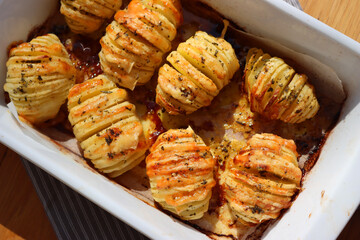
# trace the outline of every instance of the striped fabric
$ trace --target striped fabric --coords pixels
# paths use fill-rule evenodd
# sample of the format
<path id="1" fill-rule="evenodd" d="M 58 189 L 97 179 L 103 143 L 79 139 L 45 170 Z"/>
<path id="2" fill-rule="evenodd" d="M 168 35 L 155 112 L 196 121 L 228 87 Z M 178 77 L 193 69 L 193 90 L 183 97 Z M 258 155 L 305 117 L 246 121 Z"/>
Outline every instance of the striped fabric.
<path id="1" fill-rule="evenodd" d="M 283 0 L 286 2 L 301 10 L 302 10 L 302 8 L 298 0 Z"/>
<path id="2" fill-rule="evenodd" d="M 104 240 L 111 239 L 124 239 L 128 240 L 143 239 L 149 239 L 119 220 L 107 212 L 68 187 L 33 164 L 26 160 L 21 159 L 33 183 L 37 193 L 43 205 L 49 219 L 53 227 L 58 239 L 68 239 L 75 240 L 100 239 Z"/>
<path id="3" fill-rule="evenodd" d="M 23 159 L 23 163 L 27 171 L 37 192 L 58 239 L 81 240 L 90 240 L 94 239 L 111 240 L 126 240 L 149 239 L 88 200 L 62 183 L 28 161 Z M 296 7 L 302 10 L 298 0 L 283 0 Z"/>

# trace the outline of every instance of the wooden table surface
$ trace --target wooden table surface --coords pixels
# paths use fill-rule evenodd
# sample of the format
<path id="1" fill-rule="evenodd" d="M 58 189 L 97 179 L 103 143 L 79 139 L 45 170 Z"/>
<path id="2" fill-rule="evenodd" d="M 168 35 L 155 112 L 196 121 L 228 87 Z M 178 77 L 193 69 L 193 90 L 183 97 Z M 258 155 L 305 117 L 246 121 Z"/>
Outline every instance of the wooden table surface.
<path id="1" fill-rule="evenodd" d="M 32 184 L 20 160 L 18 155 L 11 150 L 0 144 L 0 240 L 5 239 L 56 239 L 55 234 Z M 300 0 L 303 10 L 307 13 L 359 42 L 360 42 L 360 0 Z M 341 234 L 338 239 L 342 239 L 355 240 L 360 239 L 360 211 L 359 207 Z"/>

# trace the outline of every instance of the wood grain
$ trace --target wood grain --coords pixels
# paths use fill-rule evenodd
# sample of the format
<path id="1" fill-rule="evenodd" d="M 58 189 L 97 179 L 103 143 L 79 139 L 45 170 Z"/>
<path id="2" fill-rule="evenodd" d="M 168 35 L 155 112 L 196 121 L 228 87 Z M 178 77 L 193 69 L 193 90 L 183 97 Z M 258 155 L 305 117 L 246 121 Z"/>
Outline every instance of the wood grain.
<path id="1" fill-rule="evenodd" d="M 42 205 L 19 157 L 16 153 L 0 144 L 0 223 L 3 227 L 0 227 L 0 239 L 9 239 L 3 237 L 6 236 L 12 239 L 21 239 L 20 237 L 27 239 L 48 239 L 46 240 L 56 239 L 56 236 L 48 219 Z"/>
<path id="2" fill-rule="evenodd" d="M 302 7 L 305 12 L 348 36 L 356 41 L 360 42 L 360 0 L 299 0 Z"/>
<path id="3" fill-rule="evenodd" d="M 47 218 L 40 201 L 37 196 L 34 188 L 17 154 L 0 144 L 0 240 L 5 239 L 52 239 L 56 239 L 54 232 Z M 360 0 L 299 0 L 305 12 L 334 28 L 357 41 L 360 42 Z M 360 239 L 360 209 L 357 210 L 339 237 L 339 240 L 347 239 L 351 240 Z"/>
<path id="4" fill-rule="evenodd" d="M 0 225 L 0 240 L 22 240 L 25 239 L 21 237 L 10 230 L 1 224 Z"/>

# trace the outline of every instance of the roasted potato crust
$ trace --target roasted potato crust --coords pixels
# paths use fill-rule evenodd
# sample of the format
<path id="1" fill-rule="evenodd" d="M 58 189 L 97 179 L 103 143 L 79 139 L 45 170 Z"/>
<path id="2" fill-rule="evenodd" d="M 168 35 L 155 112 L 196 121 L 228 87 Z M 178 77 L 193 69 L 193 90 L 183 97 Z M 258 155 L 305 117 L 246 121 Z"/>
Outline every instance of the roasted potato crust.
<path id="1" fill-rule="evenodd" d="M 155 200 L 165 209 L 177 215 L 181 218 L 187 220 L 197 219 L 201 218 L 208 209 L 212 189 L 215 185 L 213 174 L 215 163 L 209 148 L 205 144 L 201 138 L 195 134 L 191 128 L 185 129 L 178 129 L 170 130 L 161 135 L 150 149 L 150 153 L 146 159 L 147 176 L 149 176 L 152 194 Z"/>
<path id="2" fill-rule="evenodd" d="M 227 201 L 235 217 L 241 222 L 247 225 L 255 225 L 270 219 L 274 219 L 278 217 L 282 209 L 291 207 L 291 198 L 299 189 L 302 176 L 302 171 L 298 166 L 297 159 L 298 155 L 294 141 L 285 139 L 272 134 L 263 133 L 254 135 L 248 142 L 246 147 L 232 160 L 227 163 L 226 168 L 220 179 L 220 183 L 224 197 Z"/>
<path id="3" fill-rule="evenodd" d="M 100 41 L 102 48 L 99 54 L 101 66 L 103 70 L 108 76 L 110 80 L 123 87 L 133 90 L 136 85 L 142 85 L 149 81 L 154 73 L 155 69 L 162 63 L 163 54 L 171 50 L 171 41 L 176 37 L 177 27 L 182 23 L 182 9 L 179 0 L 132 0 L 126 10 L 120 10 L 115 14 L 113 22 L 107 26 L 105 35 Z"/>
<path id="4" fill-rule="evenodd" d="M 48 34 L 34 39 L 27 43 L 21 44 L 10 51 L 7 63 L 7 73 L 6 82 L 4 86 L 4 90 L 9 93 L 10 99 L 14 104 L 19 115 L 32 123 L 37 124 L 53 118 L 57 115 L 61 105 L 65 103 L 68 92 L 75 82 L 75 70 L 64 47 L 58 38 L 53 34 Z"/>
<path id="5" fill-rule="evenodd" d="M 68 98 L 69 120 L 73 127 L 73 131 L 76 138 L 79 142 L 85 158 L 90 159 L 96 168 L 100 171 L 107 174 L 111 177 L 116 177 L 136 166 L 145 158 L 146 144 L 141 123 L 135 112 L 135 106 L 128 101 L 128 97 L 125 90 L 119 88 L 104 75 L 100 75 L 97 77 L 76 85 L 70 90 Z"/>
<path id="6" fill-rule="evenodd" d="M 314 87 L 307 81 L 307 75 L 295 73 L 294 69 L 285 63 L 282 59 L 265 54 L 259 49 L 254 48 L 249 50 L 246 60 L 245 73 L 245 88 L 248 93 L 249 100 L 252 111 L 257 112 L 272 120 L 279 119 L 285 122 L 292 123 L 300 123 L 315 116 L 318 111 L 320 106 L 315 95 Z"/>
<path id="7" fill-rule="evenodd" d="M 88 34 L 94 32 L 99 29 L 106 19 L 111 18 L 114 14 L 120 8 L 122 4 L 122 0 L 61 0 L 61 6 L 60 11 L 65 17 L 65 19 L 72 32 L 80 34 Z"/>
<path id="8" fill-rule="evenodd" d="M 223 39 L 213 37 L 204 32 L 198 31 L 194 36 L 179 45 L 176 51 L 171 52 L 167 59 L 171 66 L 167 64 L 163 65 L 159 71 L 158 85 L 156 89 L 156 100 L 158 104 L 165 108 L 167 112 L 174 115 L 179 114 L 189 114 L 204 106 L 209 106 L 214 97 L 218 94 L 221 89 L 228 84 L 239 67 L 238 61 L 234 51 L 231 45 Z"/>

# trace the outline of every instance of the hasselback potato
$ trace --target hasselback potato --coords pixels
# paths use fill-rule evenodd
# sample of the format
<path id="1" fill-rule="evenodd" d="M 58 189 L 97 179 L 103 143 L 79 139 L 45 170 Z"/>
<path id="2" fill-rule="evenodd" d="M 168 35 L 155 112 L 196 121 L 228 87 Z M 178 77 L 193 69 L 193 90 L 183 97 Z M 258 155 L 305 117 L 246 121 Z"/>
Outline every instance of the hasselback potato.
<path id="1" fill-rule="evenodd" d="M 277 119 L 290 123 L 300 123 L 315 116 L 319 109 L 319 104 L 315 95 L 314 87 L 307 81 L 307 75 L 295 73 L 295 70 L 287 64 L 281 58 L 273 57 L 263 53 L 262 49 L 251 48 L 246 58 L 245 77 L 245 88 L 248 93 L 252 111 L 257 112 L 272 120 Z"/>
<path id="2" fill-rule="evenodd" d="M 231 45 L 223 39 L 211 36 L 204 32 L 198 31 L 194 36 L 179 45 L 176 51 L 171 52 L 167 59 L 170 64 L 166 64 L 160 68 L 159 73 L 158 84 L 156 90 L 156 102 L 163 107 L 171 114 L 189 114 L 204 106 L 208 106 L 221 89 L 229 83 L 234 74 L 239 69 L 239 64 L 234 51 Z"/>
<path id="3" fill-rule="evenodd" d="M 182 21 L 182 11 L 180 1 L 176 0 L 132 0 L 127 9 L 118 11 L 115 15 L 114 20 L 106 29 L 106 34 L 100 41 L 102 48 L 99 54 L 101 66 L 103 70 L 108 76 L 110 80 L 123 87 L 134 89 L 136 85 L 140 85 L 144 84 L 150 80 L 156 68 L 162 63 L 163 54 L 171 50 L 171 42 L 176 36 L 176 30 Z"/>
<path id="4" fill-rule="evenodd" d="M 83 150 L 84 157 L 91 160 L 95 167 L 100 171 L 107 174 L 111 177 L 116 177 L 129 170 L 138 164 L 143 160 L 146 149 L 146 144 L 141 123 L 135 112 L 135 106 L 129 102 L 126 90 L 119 88 L 104 75 L 100 75 L 95 78 L 76 85 L 70 90 L 68 98 L 69 120 L 73 127 L 74 134 L 80 145 Z"/>
<path id="5" fill-rule="evenodd" d="M 86 34 L 94 32 L 99 29 L 106 19 L 111 18 L 116 11 L 120 8 L 122 4 L 122 0 L 61 0 L 61 6 L 60 11 L 65 17 L 67 23 L 71 30 L 75 33 L 82 34 Z"/>
<path id="6" fill-rule="evenodd" d="M 10 99 L 14 104 L 19 115 L 34 124 L 40 123 L 55 117 L 60 109 L 61 105 L 65 103 L 69 90 L 75 82 L 75 70 L 64 47 L 58 38 L 53 34 L 48 34 L 34 39 L 29 42 L 23 43 L 10 50 L 9 57 L 7 64 L 7 71 L 6 82 L 4 86 L 4 90 L 9 93 Z"/>
<path id="7" fill-rule="evenodd" d="M 187 220 L 197 219 L 201 218 L 208 209 L 212 188 L 215 184 L 213 173 L 215 161 L 210 152 L 210 148 L 206 146 L 202 139 L 194 133 L 192 129 L 178 129 L 170 130 L 159 136 L 155 144 L 151 147 L 150 152 L 146 159 L 146 163 L 147 173 L 149 177 L 153 198 L 165 209 L 176 214 L 181 218 Z"/>
<path id="8" fill-rule="evenodd" d="M 241 222 L 247 225 L 254 225 L 270 219 L 273 219 L 278 217 L 282 209 L 290 207 L 291 203 L 291 197 L 299 190 L 302 174 L 302 170 L 298 167 L 297 158 L 296 146 L 293 140 L 287 140 L 275 135 L 263 133 L 254 135 L 248 142 L 248 145 L 231 161 L 226 165 L 226 169 L 221 177 L 220 183 L 224 197 L 227 201 L 235 217 Z"/>

